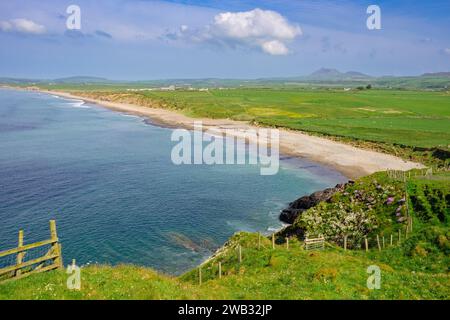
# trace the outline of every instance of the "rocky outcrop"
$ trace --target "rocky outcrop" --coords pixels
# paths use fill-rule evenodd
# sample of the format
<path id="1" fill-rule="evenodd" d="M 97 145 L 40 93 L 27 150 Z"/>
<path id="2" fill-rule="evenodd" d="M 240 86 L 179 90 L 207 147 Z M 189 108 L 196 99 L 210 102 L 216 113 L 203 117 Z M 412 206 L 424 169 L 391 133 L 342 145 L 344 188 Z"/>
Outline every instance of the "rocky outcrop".
<path id="1" fill-rule="evenodd" d="M 324 190 L 318 191 L 306 196 L 300 198 L 289 204 L 288 208 L 282 210 L 279 217 L 281 221 L 286 222 L 284 223 L 292 224 L 301 213 L 315 206 L 323 201 L 328 201 L 336 192 L 344 190 L 344 189 L 347 184 L 339 184 L 332 188 L 328 188 Z M 348 183 L 353 183 L 353 181 L 349 181 Z"/>

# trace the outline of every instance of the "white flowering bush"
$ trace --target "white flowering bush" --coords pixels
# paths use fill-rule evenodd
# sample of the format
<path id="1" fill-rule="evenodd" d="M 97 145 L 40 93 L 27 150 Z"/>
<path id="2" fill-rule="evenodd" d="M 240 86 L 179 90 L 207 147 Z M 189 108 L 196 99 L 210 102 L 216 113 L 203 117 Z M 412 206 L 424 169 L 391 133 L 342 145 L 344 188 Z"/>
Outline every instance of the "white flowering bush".
<path id="1" fill-rule="evenodd" d="M 301 227 L 306 231 L 306 236 L 311 235 L 309 236 L 323 235 L 327 240 L 339 243 L 341 243 L 343 238 L 347 235 L 351 239 L 352 243 L 358 244 L 363 237 L 369 232 L 376 227 L 376 220 L 373 214 L 367 211 L 360 209 L 348 210 L 343 204 L 339 204 L 336 208 L 327 208 L 326 204 L 323 203 L 318 206 L 307 211 L 303 214 L 298 222 Z"/>
<path id="2" fill-rule="evenodd" d="M 328 202 L 323 202 L 301 214 L 294 223 L 293 228 L 302 230 L 301 234 L 307 237 L 314 237 L 322 235 L 329 241 L 342 245 L 346 235 L 348 247 L 361 247 L 364 237 L 374 232 L 382 234 L 385 230 L 391 232 L 401 226 L 404 222 L 405 209 L 404 190 L 404 184 L 386 179 L 381 173 L 372 176 L 347 185 L 343 191 L 336 193 Z"/>

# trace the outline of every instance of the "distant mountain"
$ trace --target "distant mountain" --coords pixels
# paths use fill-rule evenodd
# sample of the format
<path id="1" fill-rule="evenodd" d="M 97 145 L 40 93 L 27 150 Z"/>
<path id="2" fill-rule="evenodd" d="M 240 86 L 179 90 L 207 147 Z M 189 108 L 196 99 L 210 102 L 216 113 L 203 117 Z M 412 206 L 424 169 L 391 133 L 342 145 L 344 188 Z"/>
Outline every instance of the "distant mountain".
<path id="1" fill-rule="evenodd" d="M 372 78 L 372 76 L 359 72 L 354 71 L 351 71 L 344 73 L 345 76 L 353 78 L 363 78 L 365 79 Z"/>
<path id="2" fill-rule="evenodd" d="M 371 76 L 361 73 L 362 72 L 351 71 L 343 73 L 336 69 L 322 68 L 305 77 L 306 79 L 311 80 L 331 80 L 335 81 L 348 80 L 364 80 L 372 78 Z"/>
<path id="3" fill-rule="evenodd" d="M 341 77 L 342 75 L 342 73 L 336 69 L 334 69 L 322 68 L 312 73 L 308 76 L 307 75 L 308 78 L 323 79 L 327 79 Z"/>
<path id="4" fill-rule="evenodd" d="M 60 83 L 108 83 L 112 82 L 112 81 L 105 78 L 86 76 L 74 76 L 72 77 L 68 77 L 56 79 L 53 80 L 53 82 Z"/>
<path id="5" fill-rule="evenodd" d="M 66 77 L 55 79 L 25 79 L 6 77 L 0 77 L 0 84 L 26 85 L 30 86 L 39 85 L 55 85 L 62 84 L 69 86 L 72 84 L 78 86 L 86 86 L 93 85 L 98 86 L 123 85 L 128 87 L 145 88 L 152 88 L 165 87 L 173 85 L 180 89 L 187 88 L 228 88 L 245 87 L 300 86 L 342 87 L 347 88 L 366 86 L 369 84 L 376 88 L 403 88 L 437 90 L 446 89 L 450 88 L 450 72 L 425 73 L 420 76 L 385 76 L 375 77 L 356 71 L 340 72 L 339 70 L 331 68 L 322 68 L 306 76 L 284 77 L 249 79 L 227 79 L 215 78 L 140 80 L 129 81 L 111 80 L 102 77 L 84 76 L 78 76 Z"/>
<path id="6" fill-rule="evenodd" d="M 422 77 L 450 77 L 450 72 L 439 72 L 435 73 L 425 73 L 420 76 Z"/>

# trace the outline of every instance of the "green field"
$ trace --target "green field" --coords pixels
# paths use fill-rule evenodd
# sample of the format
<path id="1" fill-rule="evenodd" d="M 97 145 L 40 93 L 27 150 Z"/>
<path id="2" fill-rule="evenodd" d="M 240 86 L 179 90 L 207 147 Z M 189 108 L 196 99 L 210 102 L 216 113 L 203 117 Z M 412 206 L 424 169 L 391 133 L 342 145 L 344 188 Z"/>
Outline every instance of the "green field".
<path id="1" fill-rule="evenodd" d="M 416 147 L 449 149 L 450 141 L 450 92 L 442 92 L 377 90 L 358 90 L 346 91 L 342 90 L 308 89 L 264 89 L 247 88 L 226 90 L 212 89 L 206 92 L 179 90 L 166 92 L 161 91 L 128 92 L 119 90 L 113 91 L 83 91 L 83 94 L 102 99 L 151 105 L 178 110 L 192 117 L 224 118 L 249 121 L 263 125 L 283 127 L 315 133 L 361 140 Z"/>

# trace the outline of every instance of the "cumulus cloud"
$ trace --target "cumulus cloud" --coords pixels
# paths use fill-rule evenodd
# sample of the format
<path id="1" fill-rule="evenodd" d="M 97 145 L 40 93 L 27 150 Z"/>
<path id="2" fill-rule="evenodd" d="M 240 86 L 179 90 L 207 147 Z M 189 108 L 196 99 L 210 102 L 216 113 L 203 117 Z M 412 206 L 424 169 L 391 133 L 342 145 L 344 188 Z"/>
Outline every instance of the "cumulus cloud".
<path id="1" fill-rule="evenodd" d="M 293 39 L 301 32 L 299 26 L 291 25 L 283 16 L 276 12 L 268 10 L 255 9 L 251 11 L 233 13 L 231 12 L 221 13 L 215 16 L 214 21 L 214 27 L 224 35 L 233 38 L 241 39 L 252 38 L 266 38 L 266 37 L 278 39 Z"/>
<path id="2" fill-rule="evenodd" d="M 264 52 L 273 55 L 285 55 L 289 53 L 287 43 L 293 40 L 298 36 L 302 34 L 301 28 L 296 24 L 290 23 L 287 19 L 277 12 L 269 10 L 254 9 L 254 10 L 243 12 L 224 12 L 216 15 L 213 22 L 201 29 L 192 30 L 186 25 L 181 26 L 180 31 L 176 33 L 177 37 L 187 39 L 198 42 L 209 42 L 227 44 L 233 47 L 238 46 L 245 46 L 258 47 Z M 174 39 L 174 33 L 170 33 L 170 39 Z"/>
<path id="3" fill-rule="evenodd" d="M 264 52 L 268 53 L 272 55 L 286 55 L 289 51 L 285 44 L 278 40 L 273 40 L 271 41 L 267 41 L 262 43 L 261 46 Z"/>
<path id="4" fill-rule="evenodd" d="M 28 34 L 42 34 L 46 32 L 46 28 L 44 26 L 37 23 L 31 20 L 21 18 L 17 19 L 14 19 L 6 21 L 0 21 L 0 31 L 7 32 L 14 32 Z"/>

